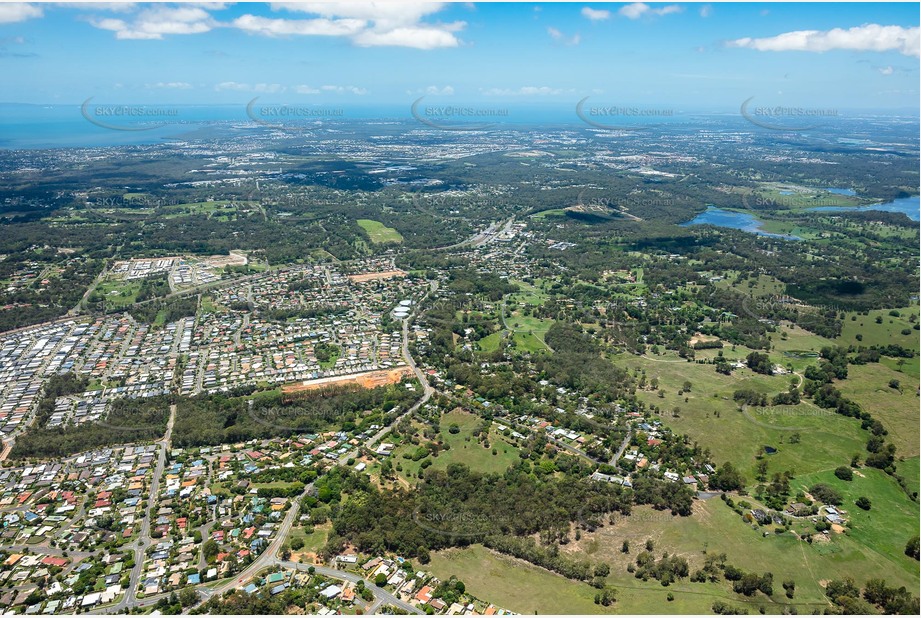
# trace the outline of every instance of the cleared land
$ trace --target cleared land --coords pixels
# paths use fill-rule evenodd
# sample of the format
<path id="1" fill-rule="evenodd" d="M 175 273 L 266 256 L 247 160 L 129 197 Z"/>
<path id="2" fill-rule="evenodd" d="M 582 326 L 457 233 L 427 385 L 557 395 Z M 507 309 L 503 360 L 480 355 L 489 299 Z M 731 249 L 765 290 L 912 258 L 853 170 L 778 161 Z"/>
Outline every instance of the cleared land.
<path id="1" fill-rule="evenodd" d="M 412 369 L 406 366 L 392 369 L 374 371 L 341 376 L 335 376 L 310 380 L 282 386 L 282 393 L 289 393 L 315 390 L 333 386 L 355 384 L 365 388 L 374 388 L 400 382 L 405 376 L 413 374 Z"/>
<path id="2" fill-rule="evenodd" d="M 401 234 L 393 228 L 388 227 L 379 221 L 364 219 L 358 219 L 357 223 L 368 235 L 372 243 L 379 244 L 394 242 L 398 243 L 402 242 L 403 238 Z"/>

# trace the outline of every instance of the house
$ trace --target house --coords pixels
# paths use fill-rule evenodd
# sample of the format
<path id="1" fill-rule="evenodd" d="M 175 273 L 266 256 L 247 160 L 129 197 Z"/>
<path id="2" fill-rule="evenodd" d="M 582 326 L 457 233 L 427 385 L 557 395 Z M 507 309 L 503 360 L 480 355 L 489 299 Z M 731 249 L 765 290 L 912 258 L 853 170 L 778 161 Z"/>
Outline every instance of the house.
<path id="1" fill-rule="evenodd" d="M 429 586 L 423 586 L 415 596 L 415 599 L 423 603 L 429 603 L 432 599 L 432 595 L 433 589 Z"/>

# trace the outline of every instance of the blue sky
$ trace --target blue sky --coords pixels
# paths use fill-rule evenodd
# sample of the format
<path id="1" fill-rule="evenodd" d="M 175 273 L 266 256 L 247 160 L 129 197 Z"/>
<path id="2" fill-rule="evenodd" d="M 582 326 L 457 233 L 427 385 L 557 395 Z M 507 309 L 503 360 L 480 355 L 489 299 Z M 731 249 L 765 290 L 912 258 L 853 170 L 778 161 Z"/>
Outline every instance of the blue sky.
<path id="1" fill-rule="evenodd" d="M 349 105 L 404 104 L 426 94 L 431 101 L 459 104 L 568 105 L 588 95 L 599 104 L 654 105 L 693 110 L 734 111 L 749 97 L 776 104 L 861 109 L 919 109 L 919 15 L 917 3 L 745 4 L 712 3 L 426 4 L 380 2 L 330 5 L 230 3 L 79 5 L 0 3 L 0 102 L 78 104 L 87 98 L 114 103 L 174 104 L 191 103 L 238 104 L 258 95 L 275 102 Z"/>

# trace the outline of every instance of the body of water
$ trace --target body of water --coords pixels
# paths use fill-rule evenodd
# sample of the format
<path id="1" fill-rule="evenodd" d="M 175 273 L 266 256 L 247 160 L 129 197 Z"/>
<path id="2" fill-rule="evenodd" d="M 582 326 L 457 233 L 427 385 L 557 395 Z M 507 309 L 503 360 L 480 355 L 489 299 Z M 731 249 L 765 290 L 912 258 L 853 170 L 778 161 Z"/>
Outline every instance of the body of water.
<path id="1" fill-rule="evenodd" d="M 712 206 L 708 206 L 707 210 L 688 222 L 681 224 L 682 227 L 707 224 L 722 227 L 741 230 L 763 236 L 791 240 L 800 240 L 797 236 L 771 233 L 765 231 L 761 228 L 762 222 L 752 215 L 745 213 L 730 211 Z"/>
<path id="2" fill-rule="evenodd" d="M 901 198 L 885 203 L 860 206 L 847 207 L 841 206 L 826 206 L 810 209 L 810 211 L 833 212 L 860 211 L 876 211 L 902 213 L 909 217 L 912 221 L 917 221 L 921 220 L 921 198 L 918 196 Z"/>

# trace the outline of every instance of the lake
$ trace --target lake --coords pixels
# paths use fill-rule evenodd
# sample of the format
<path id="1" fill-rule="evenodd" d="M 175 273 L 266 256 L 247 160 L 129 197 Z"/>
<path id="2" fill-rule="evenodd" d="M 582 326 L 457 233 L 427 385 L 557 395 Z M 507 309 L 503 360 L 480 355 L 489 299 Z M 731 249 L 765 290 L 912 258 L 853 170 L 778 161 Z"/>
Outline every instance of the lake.
<path id="1" fill-rule="evenodd" d="M 749 214 L 725 210 L 712 206 L 708 206 L 707 210 L 690 221 L 681 224 L 682 228 L 693 225 L 710 225 L 741 230 L 763 236 L 791 240 L 801 240 L 797 236 L 770 233 L 761 229 L 762 222 L 754 216 Z"/>
<path id="2" fill-rule="evenodd" d="M 921 221 L 921 198 L 918 196 L 901 198 L 885 203 L 851 207 L 829 206 L 818 207 L 810 209 L 810 211 L 833 212 L 856 211 L 876 211 L 902 213 L 914 221 Z"/>

